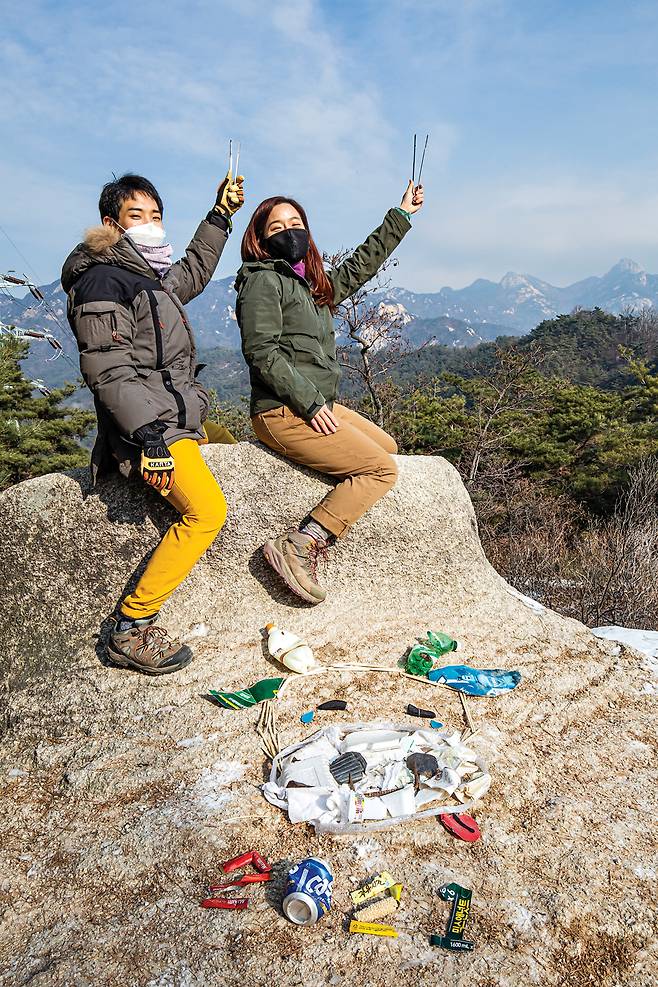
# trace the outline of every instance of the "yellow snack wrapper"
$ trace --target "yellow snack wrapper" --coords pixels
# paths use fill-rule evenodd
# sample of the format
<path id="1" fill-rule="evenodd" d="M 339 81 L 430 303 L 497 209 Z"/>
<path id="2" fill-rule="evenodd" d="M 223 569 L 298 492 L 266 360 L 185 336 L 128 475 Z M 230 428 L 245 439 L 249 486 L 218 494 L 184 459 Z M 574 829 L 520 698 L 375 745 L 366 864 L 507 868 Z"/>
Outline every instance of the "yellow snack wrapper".
<path id="1" fill-rule="evenodd" d="M 397 937 L 398 933 L 393 927 L 374 923 L 368 923 L 351 920 L 348 932 L 390 937 Z"/>
<path id="2" fill-rule="evenodd" d="M 358 905 L 370 899 L 386 892 L 396 884 L 395 880 L 388 872 L 384 871 L 374 877 L 361 888 L 354 891 L 350 892 L 353 903 Z"/>

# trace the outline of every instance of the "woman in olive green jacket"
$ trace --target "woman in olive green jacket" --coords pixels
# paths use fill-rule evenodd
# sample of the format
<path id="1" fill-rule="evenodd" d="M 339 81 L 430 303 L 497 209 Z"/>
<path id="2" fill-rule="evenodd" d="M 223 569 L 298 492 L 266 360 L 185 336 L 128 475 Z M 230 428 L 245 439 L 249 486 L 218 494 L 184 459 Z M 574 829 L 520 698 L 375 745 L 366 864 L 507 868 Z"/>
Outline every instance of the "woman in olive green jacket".
<path id="1" fill-rule="evenodd" d="M 423 188 L 409 183 L 400 206 L 389 210 L 382 223 L 346 261 L 333 271 L 325 272 L 320 253 L 312 238 L 305 211 L 294 199 L 278 196 L 267 199 L 256 208 L 242 241 L 243 264 L 236 279 L 237 300 L 236 313 L 241 332 L 243 353 L 250 369 L 252 423 L 257 437 L 273 450 L 291 460 L 335 477 L 339 482 L 297 529 L 264 544 L 265 558 L 293 592 L 311 604 L 324 601 L 327 592 L 317 582 L 317 554 L 340 536 L 394 485 L 398 473 L 392 456 L 397 450 L 395 442 L 385 431 L 336 401 L 340 376 L 333 319 L 336 307 L 373 277 L 410 228 L 410 216 L 423 206 Z"/>

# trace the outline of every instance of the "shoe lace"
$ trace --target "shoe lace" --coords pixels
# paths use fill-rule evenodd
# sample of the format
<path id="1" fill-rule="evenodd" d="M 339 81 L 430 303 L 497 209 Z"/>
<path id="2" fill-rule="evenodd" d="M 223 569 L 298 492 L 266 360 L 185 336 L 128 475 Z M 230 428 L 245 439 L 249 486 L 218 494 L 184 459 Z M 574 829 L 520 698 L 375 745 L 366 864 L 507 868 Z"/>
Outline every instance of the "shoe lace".
<path id="1" fill-rule="evenodd" d="M 325 541 L 314 541 L 310 542 L 307 548 L 307 555 L 310 571 L 313 579 L 317 582 L 319 564 L 322 563 L 323 572 L 326 572 L 328 564 L 328 546 Z"/>
<path id="2" fill-rule="evenodd" d="M 137 647 L 135 652 L 138 657 L 150 652 L 155 660 L 163 656 L 165 647 L 169 642 L 169 635 L 165 629 L 157 626 L 149 625 L 139 632 L 141 636 L 141 642 Z"/>

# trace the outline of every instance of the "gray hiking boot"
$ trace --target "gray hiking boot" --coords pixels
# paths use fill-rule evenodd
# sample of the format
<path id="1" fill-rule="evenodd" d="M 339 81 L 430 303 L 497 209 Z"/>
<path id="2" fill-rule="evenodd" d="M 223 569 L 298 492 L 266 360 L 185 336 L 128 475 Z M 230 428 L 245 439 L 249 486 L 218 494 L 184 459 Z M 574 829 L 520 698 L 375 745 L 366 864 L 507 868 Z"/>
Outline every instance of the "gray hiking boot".
<path id="1" fill-rule="evenodd" d="M 292 592 L 311 604 L 316 604 L 324 601 L 327 594 L 325 589 L 320 586 L 317 580 L 318 557 L 326 554 L 326 544 L 317 541 L 309 535 L 296 530 L 291 530 L 284 536 L 266 542 L 263 547 L 263 554 L 270 565 L 281 577 Z"/>
<path id="2" fill-rule="evenodd" d="M 145 626 L 138 626 L 122 631 L 116 629 L 111 633 L 107 648 L 107 654 L 113 663 L 121 667 L 129 667 L 148 675 L 160 675 L 175 672 L 187 666 L 192 660 L 192 653 L 189 648 L 170 638 L 164 629 L 150 623 Z"/>

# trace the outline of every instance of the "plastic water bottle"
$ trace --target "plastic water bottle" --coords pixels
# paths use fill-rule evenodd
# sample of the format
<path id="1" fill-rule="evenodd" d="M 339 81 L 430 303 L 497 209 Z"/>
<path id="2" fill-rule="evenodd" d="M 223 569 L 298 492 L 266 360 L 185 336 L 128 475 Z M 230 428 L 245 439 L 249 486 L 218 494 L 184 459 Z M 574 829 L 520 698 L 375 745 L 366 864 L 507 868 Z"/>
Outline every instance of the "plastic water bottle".
<path id="1" fill-rule="evenodd" d="M 282 909 L 289 920 L 298 925 L 312 925 L 331 908 L 333 875 L 329 866 L 324 860 L 312 857 L 305 859 L 290 870 L 282 904 Z"/>
<path id="2" fill-rule="evenodd" d="M 265 626 L 268 633 L 268 649 L 272 657 L 294 672 L 304 674 L 317 666 L 312 650 L 305 642 L 294 633 L 277 628 L 272 622 Z"/>

